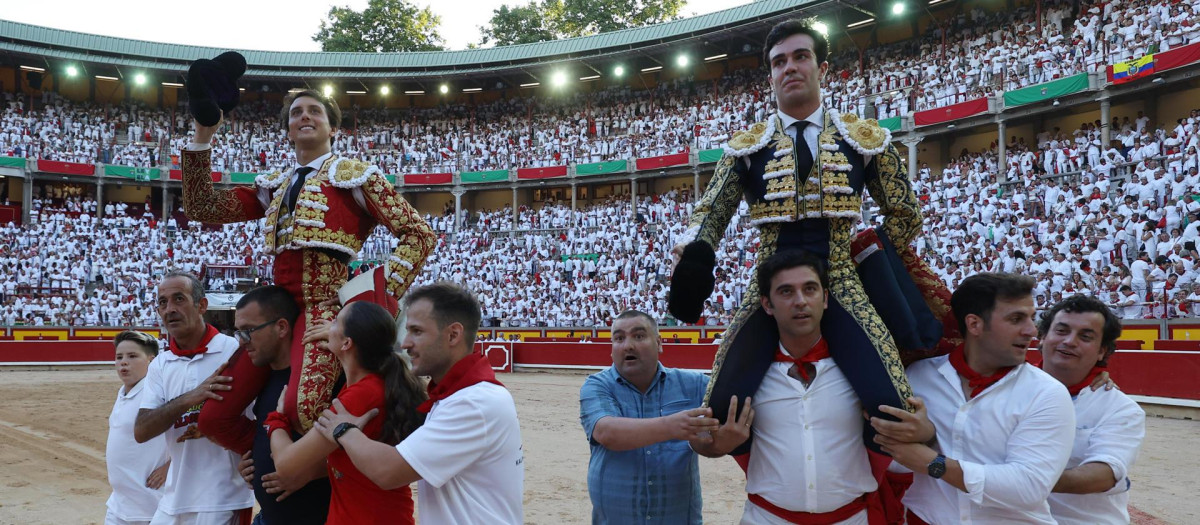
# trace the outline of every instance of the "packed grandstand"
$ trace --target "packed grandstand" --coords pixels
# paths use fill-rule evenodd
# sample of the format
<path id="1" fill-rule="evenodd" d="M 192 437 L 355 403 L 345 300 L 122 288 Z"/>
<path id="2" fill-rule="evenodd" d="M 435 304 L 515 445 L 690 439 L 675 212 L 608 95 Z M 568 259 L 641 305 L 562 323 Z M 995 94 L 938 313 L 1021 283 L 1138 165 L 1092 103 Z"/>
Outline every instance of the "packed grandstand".
<path id="1" fill-rule="evenodd" d="M 906 154 L 926 222 L 917 250 L 952 288 L 965 277 L 985 270 L 1037 275 L 1039 308 L 1076 293 L 1096 295 L 1127 319 L 1200 317 L 1200 283 L 1196 283 L 1200 221 L 1189 204 L 1200 200 L 1200 90 L 1194 79 L 1200 54 L 1200 1 L 1077 2 L 1051 1 L 994 10 L 969 2 L 946 2 L 926 17 L 923 32 L 885 32 L 880 19 L 836 35 L 824 92 L 828 107 L 884 122 Z M 641 81 L 583 83 L 570 92 L 510 85 L 501 96 L 409 97 L 407 103 L 339 97 L 349 118 L 334 146 L 335 152 L 375 163 L 395 181 L 440 236 L 417 285 L 443 279 L 463 283 L 478 295 L 491 326 L 598 326 L 631 307 L 665 319 L 671 247 L 680 239 L 718 150 L 732 134 L 774 113 L 760 58 L 739 43 L 740 56 L 713 55 L 696 69 L 641 74 Z M 189 220 L 180 207 L 178 183 L 152 181 L 178 167 L 178 150 L 190 141 L 186 102 L 163 86 L 157 98 L 104 95 L 93 89 L 42 88 L 44 66 L 22 66 L 26 57 L 7 47 L 0 126 L 0 155 L 25 160 L 8 164 L 0 195 L 12 219 L 0 227 L 0 325 L 153 326 L 158 320 L 152 305 L 156 277 L 175 266 L 203 275 L 210 290 L 235 292 L 271 279 L 271 260 L 255 241 L 260 226 L 203 225 Z M 249 182 L 243 175 L 291 168 L 295 156 L 279 123 L 280 84 L 263 82 L 261 94 L 252 87 L 214 144 L 213 167 L 225 185 Z M 701 324 L 725 325 L 745 293 L 759 239 L 743 204 L 717 252 L 717 283 Z M 358 261 L 367 267 L 386 258 L 395 241 L 381 229 L 364 246 Z M 1125 62 L 1153 55 L 1184 61 L 1171 70 L 1169 59 L 1119 79 Z M 548 178 L 517 176 L 533 168 L 550 168 Z M 103 165 L 86 174 L 68 171 L 77 164 Z M 864 226 L 878 219 L 868 198 Z"/>

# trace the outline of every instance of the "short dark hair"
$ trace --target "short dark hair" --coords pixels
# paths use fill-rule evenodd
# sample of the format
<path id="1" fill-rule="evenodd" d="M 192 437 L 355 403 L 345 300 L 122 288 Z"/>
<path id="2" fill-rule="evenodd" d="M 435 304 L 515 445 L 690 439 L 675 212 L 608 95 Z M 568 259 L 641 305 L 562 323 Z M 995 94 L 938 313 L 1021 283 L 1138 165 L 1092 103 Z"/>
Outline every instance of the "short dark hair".
<path id="1" fill-rule="evenodd" d="M 243 295 L 236 304 L 235 308 L 239 310 L 252 303 L 257 303 L 267 318 L 282 318 L 288 321 L 289 325 L 294 326 L 300 313 L 300 308 L 290 293 L 283 287 L 276 285 L 268 285 L 255 288 Z"/>
<path id="2" fill-rule="evenodd" d="M 799 19 L 790 19 L 779 23 L 772 27 L 766 37 L 762 53 L 764 64 L 770 66 L 770 50 L 785 39 L 797 34 L 806 34 L 814 40 L 814 53 L 818 64 L 826 62 L 828 55 L 828 41 L 826 37 L 809 24 Z"/>
<path id="3" fill-rule="evenodd" d="M 170 278 L 183 278 L 189 281 L 191 296 L 194 304 L 199 304 L 200 301 L 206 297 L 206 291 L 202 282 L 193 274 L 184 270 L 175 269 L 167 272 L 162 280 L 164 281 Z"/>
<path id="4" fill-rule="evenodd" d="M 1116 341 L 1122 332 L 1122 325 L 1120 320 L 1107 305 L 1094 297 L 1078 294 L 1067 298 L 1055 304 L 1048 310 L 1039 323 L 1039 339 L 1044 340 L 1052 326 L 1055 317 L 1059 312 L 1076 313 L 1100 313 L 1104 320 L 1101 336 L 1101 346 L 1105 352 L 1098 364 L 1102 366 L 1107 366 L 1107 360 L 1116 350 Z"/>
<path id="5" fill-rule="evenodd" d="M 149 356 L 157 356 L 160 348 L 158 340 L 146 333 L 134 330 L 125 330 L 118 334 L 114 339 L 114 348 L 118 346 L 123 342 L 129 341 L 138 345 Z"/>
<path id="6" fill-rule="evenodd" d="M 951 299 L 951 308 L 956 318 L 961 334 L 967 334 L 965 319 L 967 315 L 976 315 L 988 322 L 997 300 L 1012 300 L 1031 296 L 1035 283 L 1034 279 L 1028 276 L 1005 273 L 985 273 L 974 274 L 964 279 L 953 293 Z"/>
<path id="7" fill-rule="evenodd" d="M 295 100 L 302 97 L 310 97 L 319 101 L 323 106 L 331 128 L 340 128 L 342 121 L 342 111 L 335 100 L 314 89 L 305 89 L 289 95 L 284 99 L 280 115 L 281 128 L 287 132 L 290 114 L 290 109 Z"/>
<path id="8" fill-rule="evenodd" d="M 658 334 L 658 322 L 649 314 L 639 310 L 634 309 L 630 309 L 619 314 L 614 320 L 636 318 L 640 318 L 646 320 L 655 334 Z"/>
<path id="9" fill-rule="evenodd" d="M 433 316 L 440 330 L 455 322 L 463 324 L 467 347 L 472 347 L 476 338 L 481 319 L 481 309 L 478 301 L 471 292 L 456 284 L 445 281 L 435 283 L 410 290 L 404 301 L 405 307 L 409 308 L 418 301 L 424 299 L 431 303 Z"/>
<path id="10" fill-rule="evenodd" d="M 823 261 L 814 255 L 800 250 L 791 249 L 776 252 L 757 266 L 756 274 L 760 297 L 769 297 L 773 278 L 782 271 L 802 266 L 811 268 L 817 275 L 823 289 L 828 290 L 828 275 Z"/>

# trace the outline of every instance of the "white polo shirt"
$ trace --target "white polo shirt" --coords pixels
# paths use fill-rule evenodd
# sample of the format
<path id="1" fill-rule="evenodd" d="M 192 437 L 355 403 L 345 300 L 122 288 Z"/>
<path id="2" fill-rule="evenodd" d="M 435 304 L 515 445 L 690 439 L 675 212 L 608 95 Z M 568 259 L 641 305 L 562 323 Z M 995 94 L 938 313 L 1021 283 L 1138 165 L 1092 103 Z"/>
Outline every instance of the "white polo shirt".
<path id="1" fill-rule="evenodd" d="M 870 469 L 868 454 L 862 440 L 865 423 L 859 398 L 831 357 L 814 362 L 815 377 L 808 387 L 787 374 L 793 363 L 777 362 L 771 365 L 752 401 L 755 414 L 750 458 L 747 470 L 746 493 L 757 494 L 778 507 L 799 512 L 822 513 L 836 510 L 878 487 Z M 787 522 L 747 501 L 741 523 L 787 524 Z M 867 525 L 866 510 L 841 523 Z"/>
<path id="2" fill-rule="evenodd" d="M 490 383 L 478 383 L 465 388 L 434 404 L 423 425 L 395 447 L 397 451 L 422 478 L 418 484 L 418 506 L 422 523 L 466 523 L 523 524 L 523 451 L 515 405 L 510 394 L 504 387 Z"/>
<path id="3" fill-rule="evenodd" d="M 1060 525 L 1069 524 L 1087 525 L 1128 524 L 1130 520 L 1128 509 L 1130 482 L 1127 476 L 1136 459 L 1145 434 L 1145 413 L 1138 405 L 1120 390 L 1112 390 L 1084 388 L 1074 399 L 1076 422 L 1074 445 L 1066 468 L 1073 468 L 1086 463 L 1104 463 L 1112 468 L 1117 483 L 1106 492 L 1093 494 L 1051 494 L 1049 501 L 1051 512 Z"/>
<path id="4" fill-rule="evenodd" d="M 223 448 L 198 433 L 196 426 L 201 404 L 188 409 L 164 434 L 172 464 L 168 472 L 159 509 L 168 514 L 175 515 L 184 513 L 209 512 L 250 508 L 254 503 L 253 492 L 236 471 L 240 456 Z M 150 363 L 146 377 L 141 381 L 146 385 L 139 408 L 154 409 L 195 388 L 231 357 L 239 345 L 233 337 L 218 333 L 209 341 L 207 351 L 190 359 L 180 357 L 169 351 L 162 353 Z"/>
<path id="5" fill-rule="evenodd" d="M 918 472 L 902 501 L 910 510 L 930 524 L 963 523 L 1022 523 L 1055 525 L 1047 500 L 1067 463 L 1075 435 L 1075 417 L 1070 395 L 1061 383 L 1038 368 L 1023 363 L 969 401 L 965 398 L 960 377 L 949 362 L 949 355 L 915 362 L 906 370 L 915 395 L 925 401 L 928 415 L 936 428 L 937 445 L 947 458 L 957 460 L 962 467 L 966 493 L 945 482 Z"/>
<path id="6" fill-rule="evenodd" d="M 109 429 L 106 447 L 106 459 L 109 481 L 113 491 L 106 504 L 113 515 L 125 521 L 149 521 L 153 516 L 163 495 L 162 490 L 146 488 L 146 481 L 153 470 L 167 463 L 166 438 L 161 435 L 139 445 L 134 438 L 134 427 L 145 383 L 144 379 L 127 392 L 124 386 L 120 388 L 109 419 Z"/>

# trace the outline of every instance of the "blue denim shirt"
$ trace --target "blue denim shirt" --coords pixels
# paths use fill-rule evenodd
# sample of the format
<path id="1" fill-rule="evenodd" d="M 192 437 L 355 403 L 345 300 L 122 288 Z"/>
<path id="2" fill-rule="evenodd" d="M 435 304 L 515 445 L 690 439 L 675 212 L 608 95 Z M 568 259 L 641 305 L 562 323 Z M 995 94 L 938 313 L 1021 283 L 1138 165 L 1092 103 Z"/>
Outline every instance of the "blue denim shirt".
<path id="1" fill-rule="evenodd" d="M 708 379 L 704 374 L 662 367 L 660 363 L 654 380 L 644 394 L 611 367 L 587 378 L 580 392 L 580 420 L 591 447 L 588 475 L 588 488 L 593 507 L 592 520 L 593 524 L 702 524 L 702 502 L 697 455 L 685 440 L 671 440 L 628 451 L 611 451 L 597 443 L 591 436 L 597 421 L 606 416 L 633 418 L 656 418 L 699 407 L 702 402 Z"/>

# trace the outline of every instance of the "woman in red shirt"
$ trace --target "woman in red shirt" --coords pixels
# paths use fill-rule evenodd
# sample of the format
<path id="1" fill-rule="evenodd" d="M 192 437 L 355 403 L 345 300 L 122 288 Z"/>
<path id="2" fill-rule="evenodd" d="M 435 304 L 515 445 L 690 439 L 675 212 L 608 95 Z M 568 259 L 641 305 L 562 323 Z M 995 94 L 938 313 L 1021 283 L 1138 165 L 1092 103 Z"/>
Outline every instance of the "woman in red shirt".
<path id="1" fill-rule="evenodd" d="M 343 308 L 334 322 L 327 327 L 328 346 L 341 363 L 347 384 L 336 397 L 352 413 L 359 414 L 374 410 L 379 412 L 362 430 L 370 438 L 392 445 L 397 444 L 419 427 L 425 418 L 416 408 L 426 397 L 424 386 L 393 349 L 397 338 L 396 321 L 385 309 L 373 303 L 355 302 Z M 318 432 L 311 431 L 293 443 L 288 432 L 274 432 L 291 426 L 281 409 L 270 415 L 266 423 L 271 439 L 272 456 L 277 470 L 276 476 L 264 476 L 264 487 L 282 492 L 281 499 L 313 479 L 328 474 L 332 491 L 327 524 L 415 524 L 413 499 L 409 486 L 391 490 L 381 489 L 357 470 L 345 452 Z"/>

